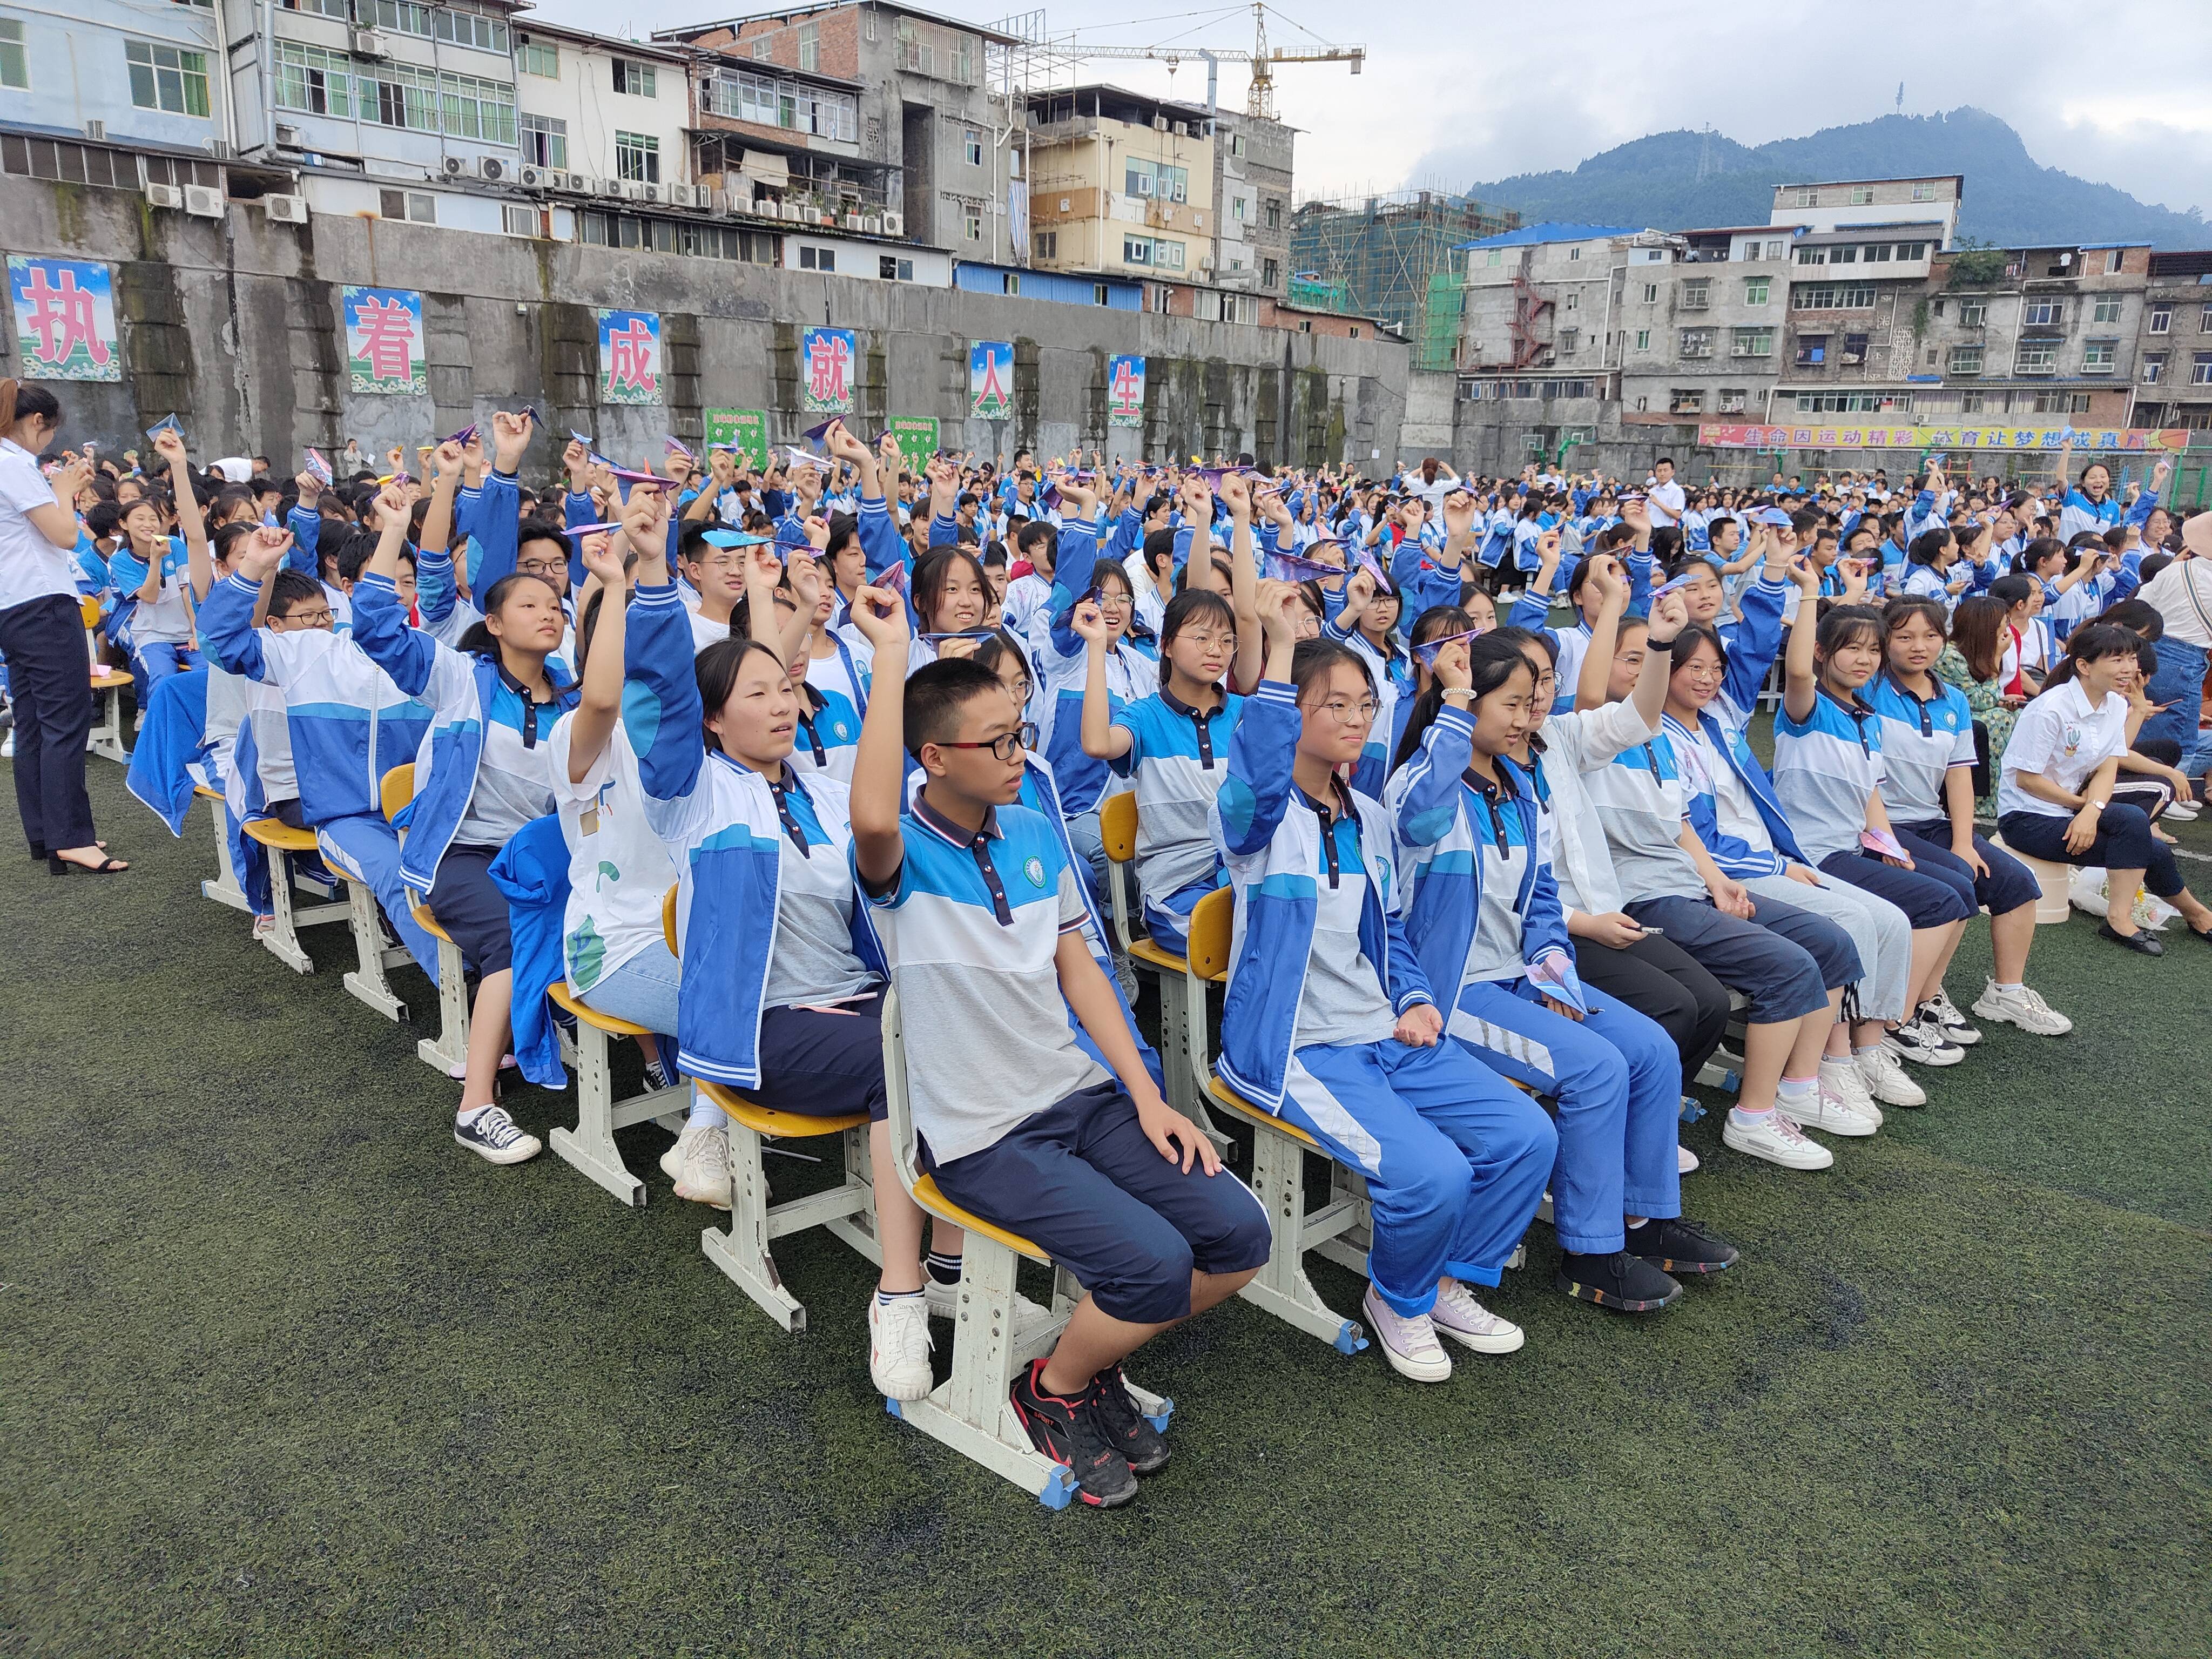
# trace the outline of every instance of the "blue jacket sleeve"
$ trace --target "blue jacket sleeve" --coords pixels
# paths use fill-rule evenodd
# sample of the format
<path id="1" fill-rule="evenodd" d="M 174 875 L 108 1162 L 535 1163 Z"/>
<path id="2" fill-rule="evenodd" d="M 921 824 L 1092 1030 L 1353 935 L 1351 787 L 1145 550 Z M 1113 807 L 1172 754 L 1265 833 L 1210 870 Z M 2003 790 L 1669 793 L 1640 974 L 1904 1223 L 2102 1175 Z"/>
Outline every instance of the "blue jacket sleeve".
<path id="1" fill-rule="evenodd" d="M 1539 592 L 1533 580 L 1511 607 L 1508 618 L 1508 625 L 1535 631 L 1548 631 L 1547 624 L 1553 601 L 1549 590 Z"/>
<path id="2" fill-rule="evenodd" d="M 932 549 L 957 544 L 959 525 L 956 516 L 932 515 L 927 545 Z"/>
<path id="3" fill-rule="evenodd" d="M 1061 526 L 1055 556 L 1052 592 L 1048 602 L 1052 644 L 1063 657 L 1079 654 L 1086 648 L 1084 641 L 1069 625 L 1074 604 L 1090 589 L 1100 556 L 1099 526 L 1096 520 L 1069 519 Z"/>
<path id="4" fill-rule="evenodd" d="M 1656 559 L 1648 550 L 1631 552 L 1622 560 L 1630 580 L 1630 594 L 1627 610 L 1629 614 L 1640 617 L 1648 614 L 1651 599 Z"/>
<path id="5" fill-rule="evenodd" d="M 454 560 L 449 554 L 418 551 L 416 556 L 417 586 L 416 605 L 425 630 L 435 635 L 445 626 L 459 605 Z"/>
<path id="6" fill-rule="evenodd" d="M 352 594 L 353 641 L 410 697 L 420 697 L 429 688 L 441 647 L 427 634 L 410 628 L 391 578 L 365 572 L 356 583 Z"/>
<path id="7" fill-rule="evenodd" d="M 647 796 L 661 800 L 684 799 L 695 790 L 707 757 L 702 728 L 702 707 L 695 672 L 695 650 L 687 613 L 675 585 L 637 586 L 626 622 L 624 727 L 638 756 L 641 783 Z"/>
<path id="8" fill-rule="evenodd" d="M 1770 580 L 1762 574 L 1740 599 L 1742 622 L 1730 646 L 1723 690 L 1738 708 L 1748 711 L 1754 707 L 1758 693 L 1782 647 L 1783 614 L 1789 583 Z"/>
<path id="9" fill-rule="evenodd" d="M 886 499 L 862 497 L 857 516 L 857 531 L 863 550 L 866 580 L 871 583 L 894 565 L 908 564 L 908 549 L 903 538 L 899 535 Z M 932 546 L 939 544 L 935 541 L 933 522 Z"/>
<path id="10" fill-rule="evenodd" d="M 484 476 L 473 534 L 483 551 L 472 586 L 477 592 L 488 592 L 493 584 L 515 571 L 519 551 L 519 487 L 515 476 L 490 471 Z M 589 517 L 580 520 L 571 516 L 568 524 L 591 522 Z M 590 498 L 584 495 L 587 513 Z M 570 496 L 571 504 L 580 498 Z"/>
<path id="11" fill-rule="evenodd" d="M 1392 824 L 1393 835 L 1402 848 L 1426 848 L 1443 841 L 1460 811 L 1461 779 L 1471 760 L 1474 723 L 1469 714 L 1445 702 L 1424 736 L 1419 749 L 1406 763 L 1405 779 Z"/>
<path id="12" fill-rule="evenodd" d="M 287 552 L 285 568 L 314 578 L 319 574 L 319 546 L 322 520 L 319 512 L 311 512 L 295 504 L 288 513 L 286 525 L 294 538 L 294 546 Z"/>
<path id="13" fill-rule="evenodd" d="M 2147 522 L 2148 517 L 2159 504 L 2158 491 L 2147 489 L 2142 492 L 2126 511 L 2123 522 L 2124 526 L 2139 528 Z"/>
<path id="14" fill-rule="evenodd" d="M 453 503 L 451 544 L 455 545 L 475 536 L 482 515 L 483 486 L 457 488 Z"/>
<path id="15" fill-rule="evenodd" d="M 1119 561 L 1138 550 L 1141 539 L 1142 515 L 1137 507 L 1133 506 L 1124 509 L 1116 520 L 1107 545 L 1107 555 Z"/>
<path id="16" fill-rule="evenodd" d="M 1282 821 L 1293 786 L 1291 771 L 1303 720 L 1297 705 L 1295 688 L 1287 682 L 1263 680 L 1244 703 L 1243 714 L 1230 742 L 1227 773 L 1217 801 L 1226 848 L 1234 856 L 1253 853 L 1266 846 Z"/>
<path id="17" fill-rule="evenodd" d="M 1394 1012 L 1402 1015 L 1410 1006 L 1437 1002 L 1432 988 L 1407 935 L 1401 912 L 1393 909 L 1384 918 L 1387 936 L 1390 994 Z"/>
<path id="18" fill-rule="evenodd" d="M 256 681 L 265 681 L 268 674 L 258 630 L 252 625 L 252 613 L 260 593 L 258 586 L 234 574 L 215 584 L 207 599 L 198 610 L 198 623 L 201 638 L 227 671 Z"/>
<path id="19" fill-rule="evenodd" d="M 1550 860 L 1541 860 L 1536 865 L 1522 916 L 1522 957 L 1524 963 L 1533 964 L 1551 950 L 1565 951 L 1571 963 L 1574 957 L 1553 872 Z M 1535 825 L 1529 823 L 1528 830 L 1533 836 Z"/>

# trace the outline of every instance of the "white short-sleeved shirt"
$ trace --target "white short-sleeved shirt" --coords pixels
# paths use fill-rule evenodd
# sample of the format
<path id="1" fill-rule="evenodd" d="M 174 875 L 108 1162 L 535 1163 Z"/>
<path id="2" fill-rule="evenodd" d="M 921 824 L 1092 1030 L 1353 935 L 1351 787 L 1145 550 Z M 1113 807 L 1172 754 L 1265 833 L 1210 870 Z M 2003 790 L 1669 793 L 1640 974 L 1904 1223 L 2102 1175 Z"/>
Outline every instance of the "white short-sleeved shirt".
<path id="1" fill-rule="evenodd" d="M 52 485 L 40 471 L 36 456 L 11 440 L 0 437 L 0 611 L 52 595 L 76 596 L 76 574 L 73 549 L 55 548 L 27 517 L 30 512 L 54 503 Z"/>
<path id="2" fill-rule="evenodd" d="M 665 845 L 645 818 L 637 759 L 621 721 L 617 720 L 604 749 L 580 783 L 570 781 L 570 748 L 577 717 L 570 713 L 556 724 L 550 742 L 555 800 L 565 842 L 570 853 L 570 891 L 563 926 L 563 962 L 571 993 L 587 1000 L 593 987 L 663 937 L 662 906 L 665 892 L 677 879 L 676 867 Z"/>
<path id="3" fill-rule="evenodd" d="M 2092 709 L 2078 680 L 2071 680 L 2033 699 L 2021 713 L 2003 755 L 1996 803 L 1998 815 L 2016 811 L 2070 818 L 2075 811 L 2030 794 L 2017 782 L 2020 773 L 2038 774 L 2064 791 L 2075 793 L 2106 759 L 2126 751 L 2127 699 L 2108 692 L 2100 706 Z"/>

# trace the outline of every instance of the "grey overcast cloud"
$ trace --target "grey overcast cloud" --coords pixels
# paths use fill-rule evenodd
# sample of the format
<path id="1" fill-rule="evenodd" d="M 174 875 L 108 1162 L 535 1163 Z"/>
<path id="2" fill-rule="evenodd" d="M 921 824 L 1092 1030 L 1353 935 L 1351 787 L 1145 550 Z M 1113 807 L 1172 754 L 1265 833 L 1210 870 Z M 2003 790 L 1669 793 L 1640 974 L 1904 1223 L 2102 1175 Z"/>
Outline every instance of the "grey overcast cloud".
<path id="1" fill-rule="evenodd" d="M 1577 164 L 1589 155 L 1650 132 L 1705 126 L 1751 145 L 1893 112 L 1901 81 L 1906 114 L 1977 106 L 2010 122 L 2036 161 L 2178 210 L 2212 203 L 2212 6 L 2203 0 L 2111 0 L 2094 8 L 2053 0 L 1863 0 L 1840 10 L 1831 0 L 1770 0 L 1757 8 L 1587 0 L 1531 41 L 1515 23 L 1546 13 L 1375 0 L 1352 9 L 1293 3 L 1270 21 L 1271 44 L 1285 47 L 1324 40 L 1364 44 L 1370 55 L 1358 77 L 1340 64 L 1284 65 L 1276 73 L 1279 116 L 1302 129 L 1296 167 L 1300 196 L 1465 184 Z M 1158 14 L 1155 0 L 1072 0 L 1047 9 L 1050 31 L 1091 45 L 1251 46 L 1249 5 Z M 1095 60 L 1079 66 L 1079 76 L 1202 101 L 1206 66 L 1189 60 L 1170 78 L 1164 66 L 1139 60 Z M 622 28 L 637 33 L 744 14 L 707 0 L 640 0 Z M 542 0 L 539 15 L 580 27 L 609 29 L 605 9 L 580 0 Z M 1221 70 L 1221 100 L 1242 108 L 1248 79 L 1241 64 Z M 935 9 L 981 24 L 1000 21 L 1004 10 L 951 4 Z"/>

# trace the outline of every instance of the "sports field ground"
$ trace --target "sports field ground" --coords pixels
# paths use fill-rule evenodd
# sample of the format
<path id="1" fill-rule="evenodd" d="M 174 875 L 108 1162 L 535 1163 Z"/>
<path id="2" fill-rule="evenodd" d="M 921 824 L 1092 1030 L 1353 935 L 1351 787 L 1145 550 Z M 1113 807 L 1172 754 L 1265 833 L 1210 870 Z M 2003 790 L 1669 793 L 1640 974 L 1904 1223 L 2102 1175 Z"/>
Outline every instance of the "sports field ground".
<path id="1" fill-rule="evenodd" d="M 2002 1028 L 1873 1140 L 1842 1142 L 1833 1172 L 1797 1176 L 1721 1151 L 1715 1113 L 1686 1131 L 1707 1166 L 1685 1183 L 1690 1209 L 1744 1248 L 1743 1265 L 1650 1322 L 1613 1318 L 1553 1292 L 1548 1228 L 1493 1304 L 1529 1329 L 1528 1347 L 1424 1389 L 1235 1303 L 1143 1354 L 1135 1376 L 1176 1398 L 1172 1462 L 1126 1510 L 1053 1512 L 886 1415 L 865 1370 L 866 1263 L 820 1232 L 778 1247 L 814 1329 L 783 1336 L 699 1254 L 704 1212 L 670 1196 L 649 1125 L 625 1137 L 653 1201 L 629 1211 L 551 1155 L 507 1170 L 468 1158 L 447 1133 L 456 1091 L 414 1058 L 414 1037 L 343 994 L 343 930 L 309 935 L 321 972 L 295 978 L 196 889 L 213 862 L 204 816 L 175 843 L 95 759 L 94 805 L 130 875 L 55 879 L 26 860 L 8 814 L 0 916 L 0 1653 L 45 1656 L 325 1655 L 1205 1656 L 1411 1655 L 1716 1659 L 1829 1655 L 2204 1659 L 2212 1643 L 2212 950 L 2173 929 L 2162 962 L 2098 943 L 2085 919 L 2039 931 L 2031 978 L 2078 1028 L 2057 1041 Z M 574 1108 L 523 1085 L 508 1104 L 541 1135 Z M 1951 975 L 1963 1006 L 1987 968 L 1985 928 Z M 1316 1262 L 1322 1292 L 1354 1312 L 1356 1282 Z M 2185 848 L 2212 856 L 2211 822 L 2179 827 Z M 812 1167 L 772 1158 L 771 1176 L 804 1183 Z"/>

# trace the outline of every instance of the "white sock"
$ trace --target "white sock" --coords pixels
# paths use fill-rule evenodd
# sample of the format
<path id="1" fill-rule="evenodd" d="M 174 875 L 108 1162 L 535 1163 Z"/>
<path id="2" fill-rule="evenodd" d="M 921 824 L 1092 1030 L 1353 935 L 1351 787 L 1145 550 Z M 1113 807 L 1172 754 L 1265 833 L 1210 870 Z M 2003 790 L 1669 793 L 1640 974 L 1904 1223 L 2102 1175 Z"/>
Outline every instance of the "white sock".
<path id="1" fill-rule="evenodd" d="M 1818 1078 L 1794 1079 L 1784 1077 L 1777 1086 L 1777 1106 L 1785 1107 L 1809 1103 L 1817 1094 Z"/>
<path id="2" fill-rule="evenodd" d="M 876 1294 L 878 1306 L 888 1307 L 901 1300 L 922 1298 L 926 1293 L 925 1290 L 918 1289 L 909 1291 L 892 1292 L 878 1289 Z"/>
<path id="3" fill-rule="evenodd" d="M 457 1124 L 465 1127 L 473 1122 L 480 1114 L 489 1108 L 490 1103 L 471 1108 L 464 1108 L 458 1111 L 456 1118 Z"/>
<path id="4" fill-rule="evenodd" d="M 726 1127 L 728 1121 L 726 1115 L 702 1093 L 694 1091 L 686 1126 L 703 1126 L 708 1128 L 719 1128 Z"/>
<path id="5" fill-rule="evenodd" d="M 2002 994 L 2017 993 L 2025 989 L 2023 982 L 1996 982 L 1996 989 Z"/>

